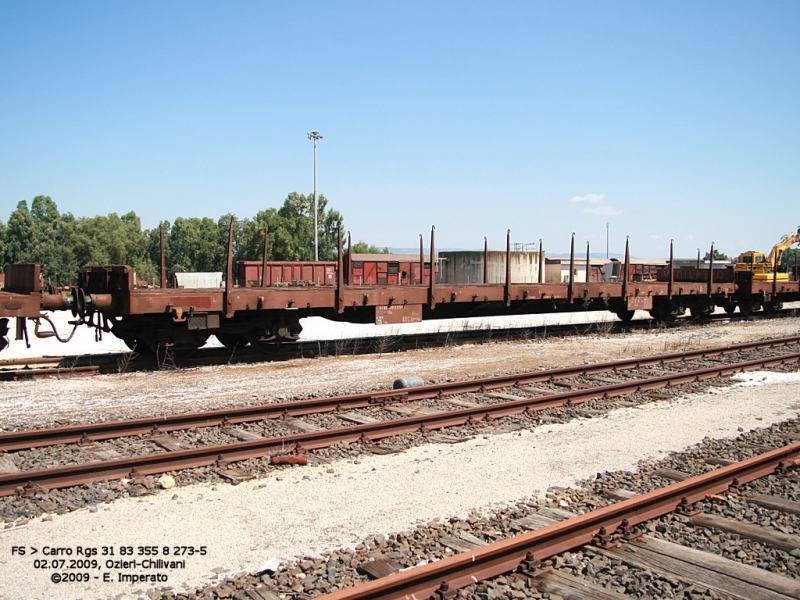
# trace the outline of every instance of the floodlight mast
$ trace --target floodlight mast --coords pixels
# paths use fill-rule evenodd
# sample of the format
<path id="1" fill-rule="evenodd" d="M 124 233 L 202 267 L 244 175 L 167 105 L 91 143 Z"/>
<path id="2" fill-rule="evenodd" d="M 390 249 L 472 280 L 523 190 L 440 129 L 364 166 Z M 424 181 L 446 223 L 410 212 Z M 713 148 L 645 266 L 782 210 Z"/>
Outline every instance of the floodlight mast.
<path id="1" fill-rule="evenodd" d="M 307 134 L 309 140 L 313 140 L 314 148 L 314 204 L 313 208 L 314 212 L 314 260 L 319 261 L 318 244 L 318 221 L 317 198 L 317 141 L 324 137 L 315 131 Z"/>

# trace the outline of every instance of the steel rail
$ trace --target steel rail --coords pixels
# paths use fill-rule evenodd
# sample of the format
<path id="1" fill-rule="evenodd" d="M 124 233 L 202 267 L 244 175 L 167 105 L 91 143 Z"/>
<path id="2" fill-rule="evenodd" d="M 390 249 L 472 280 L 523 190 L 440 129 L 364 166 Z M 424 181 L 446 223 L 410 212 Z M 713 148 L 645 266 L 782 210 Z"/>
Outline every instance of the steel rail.
<path id="1" fill-rule="evenodd" d="M 470 392 L 483 392 L 501 388 L 596 374 L 726 355 L 741 352 L 782 347 L 800 343 L 800 335 L 690 351 L 627 359 L 453 382 L 446 382 L 411 388 L 318 398 L 291 402 L 220 409 L 198 413 L 188 413 L 51 428 L 0 433 L 0 451 L 12 451 L 68 443 L 90 443 L 112 438 L 159 433 L 192 428 L 216 426 L 228 426 L 265 419 L 293 418 L 321 413 L 423 400 Z M 552 394 L 539 398 L 558 399 L 565 394 Z M 603 386 L 597 389 L 613 391 L 614 386 Z"/>
<path id="2" fill-rule="evenodd" d="M 440 598 L 445 595 L 433 595 L 444 582 L 450 592 L 466 586 L 522 568 L 526 569 L 526 560 L 543 560 L 591 542 L 603 527 L 608 534 L 618 530 L 625 519 L 629 528 L 675 511 L 679 506 L 686 507 L 703 500 L 706 496 L 723 492 L 736 482 L 743 484 L 768 475 L 780 469 L 800 466 L 800 441 L 792 444 L 669 486 L 518 536 L 504 540 L 441 560 L 323 596 L 324 600 L 387 600 Z"/>
<path id="3" fill-rule="evenodd" d="M 13 381 L 36 379 L 37 378 L 65 376 L 75 377 L 80 376 L 93 376 L 101 374 L 102 370 L 100 366 L 96 365 L 82 365 L 71 367 L 43 367 L 23 369 L 8 371 L 0 371 L 0 380 Z"/>
<path id="4" fill-rule="evenodd" d="M 223 467 L 233 462 L 289 452 L 299 452 L 328 447 L 340 442 L 353 443 L 357 442 L 368 443 L 397 435 L 419 431 L 424 432 L 450 427 L 476 424 L 482 421 L 565 406 L 574 406 L 599 398 L 610 398 L 637 391 L 662 388 L 674 384 L 704 380 L 743 371 L 748 371 L 800 361 L 800 352 L 785 355 L 724 365 L 586 389 L 570 390 L 562 393 L 404 418 L 332 429 L 170 452 L 162 452 L 47 469 L 31 470 L 0 475 L 0 496 L 15 494 L 22 485 L 32 495 L 38 486 L 44 489 L 73 486 L 95 481 L 143 476 L 183 469 L 213 465 Z"/>

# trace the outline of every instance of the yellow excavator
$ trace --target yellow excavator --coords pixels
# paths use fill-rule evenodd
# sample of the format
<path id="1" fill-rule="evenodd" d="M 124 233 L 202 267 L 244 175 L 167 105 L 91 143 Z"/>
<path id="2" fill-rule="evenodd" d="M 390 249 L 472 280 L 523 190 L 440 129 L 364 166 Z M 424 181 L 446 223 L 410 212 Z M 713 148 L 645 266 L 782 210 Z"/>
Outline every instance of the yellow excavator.
<path id="1" fill-rule="evenodd" d="M 781 282 L 785 282 L 789 280 L 789 276 L 787 272 L 781 272 L 775 273 L 782 253 L 796 243 L 800 243 L 800 226 L 797 231 L 783 236 L 779 242 L 775 245 L 766 257 L 763 253 L 751 251 L 740 254 L 737 263 L 734 267 L 735 271 L 749 271 L 753 273 L 753 281 L 770 282 L 774 280 Z"/>

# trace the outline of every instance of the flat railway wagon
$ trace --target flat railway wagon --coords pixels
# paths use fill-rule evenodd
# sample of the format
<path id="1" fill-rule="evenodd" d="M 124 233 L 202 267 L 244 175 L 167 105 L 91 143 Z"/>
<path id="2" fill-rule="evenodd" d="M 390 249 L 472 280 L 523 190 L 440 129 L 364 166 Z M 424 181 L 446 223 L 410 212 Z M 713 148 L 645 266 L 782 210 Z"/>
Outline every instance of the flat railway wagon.
<path id="1" fill-rule="evenodd" d="M 43 287 L 41 281 L 41 266 L 35 263 L 5 265 L 4 271 L 3 287 L 0 291 L 0 352 L 7 347 L 10 319 L 16 319 L 16 339 L 28 341 L 27 319 L 36 322 L 35 334 L 41 338 L 57 335 L 54 328 L 44 332 L 38 331 L 41 320 L 50 321 L 44 312 L 70 309 L 74 302 L 70 292 L 57 292 Z M 110 301 L 110 298 L 97 298 L 98 302 Z"/>
<path id="2" fill-rule="evenodd" d="M 273 344 L 296 340 L 302 330 L 300 319 L 316 315 L 333 321 L 385 324 L 417 322 L 421 320 L 595 310 L 611 311 L 624 321 L 632 319 L 635 310 L 647 310 L 656 320 L 667 321 L 689 309 L 694 316 L 708 315 L 718 306 L 732 313 L 737 307 L 745 314 L 762 309 L 770 311 L 780 308 L 783 302 L 800 300 L 800 282 L 754 282 L 750 273 L 715 269 L 674 269 L 671 246 L 669 267 L 660 271 L 656 281 L 635 281 L 629 276 L 617 282 L 513 283 L 510 276 L 511 253 L 510 230 L 506 241 L 506 283 L 453 284 L 437 282 L 435 277 L 426 277 L 426 283 L 355 285 L 348 277 L 350 269 L 345 268 L 340 230 L 338 259 L 330 276 L 329 264 L 317 266 L 325 276 L 325 285 L 265 285 L 260 276 L 269 270 L 262 267 L 257 277 L 247 277 L 237 286 L 233 284 L 232 232 L 229 239 L 225 287 L 201 289 L 136 288 L 133 269 L 128 265 L 89 266 L 81 268 L 78 285 L 66 292 L 48 293 L 39 289 L 38 265 L 13 265 L 6 267 L 6 289 L 0 295 L 0 326 L 8 327 L 8 318 L 17 317 L 17 338 L 25 334 L 25 319 L 39 319 L 43 310 L 71 310 L 78 322 L 110 332 L 138 350 L 150 349 L 158 354 L 166 349 L 189 350 L 202 346 L 212 334 L 229 348 L 249 343 L 264 351 Z M 432 229 L 429 260 L 420 259 L 422 273 L 433 262 L 435 241 Z M 631 273 L 629 248 L 626 242 L 624 273 Z M 575 261 L 573 238 L 570 262 Z"/>

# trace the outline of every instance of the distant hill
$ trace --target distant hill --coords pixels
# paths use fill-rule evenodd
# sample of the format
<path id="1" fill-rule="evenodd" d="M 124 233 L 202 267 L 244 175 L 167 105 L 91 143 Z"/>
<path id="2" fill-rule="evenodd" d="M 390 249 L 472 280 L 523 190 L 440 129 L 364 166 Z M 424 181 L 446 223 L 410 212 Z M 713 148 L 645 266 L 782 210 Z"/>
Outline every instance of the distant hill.
<path id="1" fill-rule="evenodd" d="M 390 254 L 415 254 L 419 253 L 419 247 L 413 248 L 403 247 L 405 248 L 389 247 Z M 475 251 L 482 252 L 483 248 L 470 249 L 458 248 L 437 248 L 435 252 Z M 545 248 L 545 255 L 549 258 L 569 258 L 570 253 L 556 253 L 558 254 L 549 253 Z M 607 258 L 604 252 L 602 253 L 590 253 L 590 258 L 601 259 Z M 616 258 L 620 260 L 624 260 L 624 254 L 610 253 L 609 258 Z M 585 258 L 585 253 L 579 253 L 576 248 L 575 258 Z M 429 252 L 429 246 L 424 249 L 426 256 Z M 490 249 L 492 251 L 505 251 L 505 249 Z"/>
<path id="2" fill-rule="evenodd" d="M 415 247 L 409 248 L 388 247 L 390 253 L 395 254 L 419 254 L 419 246 Z M 436 248 L 436 252 L 449 251 L 466 251 L 466 249 L 460 248 Z M 431 248 L 426 246 L 423 253 L 428 254 Z"/>
<path id="3" fill-rule="evenodd" d="M 569 253 L 551 254 L 546 252 L 546 258 L 569 258 L 570 254 Z M 590 253 L 590 258 L 595 259 L 606 259 L 606 255 L 603 251 L 603 253 Z M 619 260 L 624 260 L 624 254 L 614 253 L 610 253 L 608 257 L 610 259 L 615 258 Z M 577 258 L 585 258 L 585 251 L 582 253 L 576 249 L 575 256 Z M 631 256 L 631 258 L 636 258 L 635 256 Z"/>

